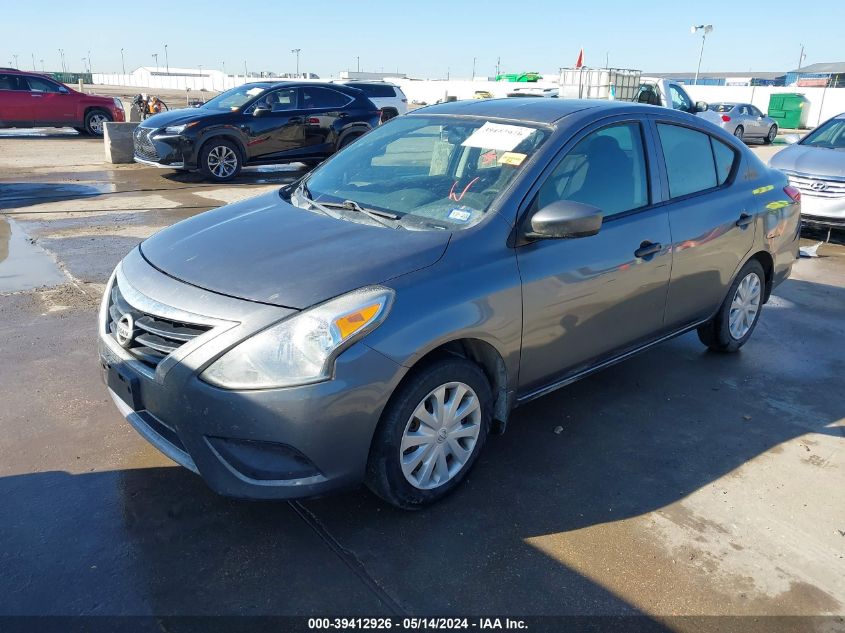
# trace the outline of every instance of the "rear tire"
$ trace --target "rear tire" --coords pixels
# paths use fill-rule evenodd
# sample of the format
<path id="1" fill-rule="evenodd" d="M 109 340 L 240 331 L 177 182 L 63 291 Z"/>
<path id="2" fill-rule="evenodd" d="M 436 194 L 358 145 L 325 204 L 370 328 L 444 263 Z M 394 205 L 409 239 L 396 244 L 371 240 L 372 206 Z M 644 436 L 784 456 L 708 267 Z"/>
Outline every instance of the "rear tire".
<path id="1" fill-rule="evenodd" d="M 339 151 L 347 146 L 363 135 L 363 133 L 351 133 L 346 136 L 342 138 L 338 146 L 338 151 Z"/>
<path id="2" fill-rule="evenodd" d="M 744 132 L 744 127 L 740 125 L 735 129 L 734 133 L 733 133 L 736 138 L 740 140 L 743 140 Z"/>
<path id="3" fill-rule="evenodd" d="M 769 130 L 767 136 L 763 139 L 764 144 L 772 144 L 777 136 L 777 125 L 772 125 Z"/>
<path id="4" fill-rule="evenodd" d="M 199 156 L 199 165 L 200 171 L 205 177 L 217 182 L 226 182 L 235 178 L 240 172 L 242 168 L 242 160 L 239 148 L 233 142 L 222 139 L 211 139 L 202 146 Z"/>
<path id="5" fill-rule="evenodd" d="M 111 115 L 106 111 L 98 109 L 92 109 L 86 113 L 84 121 L 84 133 L 89 136 L 102 137 L 104 133 L 104 123 L 112 121 Z"/>
<path id="6" fill-rule="evenodd" d="M 492 391 L 486 376 L 478 365 L 461 357 L 448 357 L 424 366 L 408 377 L 392 396 L 382 415 L 371 445 L 367 468 L 366 484 L 375 494 L 392 505 L 405 509 L 417 509 L 438 501 L 453 491 L 473 466 L 484 445 L 492 418 Z"/>
<path id="7" fill-rule="evenodd" d="M 749 339 L 757 325 L 762 308 L 766 290 L 765 274 L 761 265 L 755 258 L 744 265 L 733 282 L 721 307 L 712 320 L 700 326 L 697 331 L 700 340 L 713 351 L 730 353 L 739 350 Z"/>

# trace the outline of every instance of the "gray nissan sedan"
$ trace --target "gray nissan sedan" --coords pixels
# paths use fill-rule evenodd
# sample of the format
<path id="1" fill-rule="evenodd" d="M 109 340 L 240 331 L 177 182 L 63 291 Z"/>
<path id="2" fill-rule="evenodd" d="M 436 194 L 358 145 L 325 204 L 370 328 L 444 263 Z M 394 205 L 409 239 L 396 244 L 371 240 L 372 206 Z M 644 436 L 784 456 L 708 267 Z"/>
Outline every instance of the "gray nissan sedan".
<path id="1" fill-rule="evenodd" d="M 782 173 L 765 167 L 739 140 L 701 119 L 678 111 L 620 102 L 512 98 L 448 103 L 420 109 L 375 129 L 290 186 L 184 220 L 144 241 L 119 264 L 107 286 L 99 318 L 99 346 L 104 378 L 116 406 L 141 435 L 173 460 L 201 475 L 214 491 L 239 498 L 299 498 L 365 482 L 379 496 L 398 507 L 413 508 L 434 502 L 454 489 L 475 463 L 490 432 L 503 432 L 512 409 L 671 337 L 696 329 L 703 344 L 719 352 L 735 352 L 749 340 L 772 289 L 788 276 L 798 248 L 800 196 Z"/>

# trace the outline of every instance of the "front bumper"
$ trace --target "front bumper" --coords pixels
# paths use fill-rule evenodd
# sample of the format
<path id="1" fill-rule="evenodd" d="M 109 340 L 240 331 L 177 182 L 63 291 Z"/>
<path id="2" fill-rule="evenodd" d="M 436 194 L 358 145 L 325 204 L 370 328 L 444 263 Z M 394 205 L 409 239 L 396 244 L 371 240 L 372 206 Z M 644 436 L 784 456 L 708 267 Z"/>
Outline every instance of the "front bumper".
<path id="1" fill-rule="evenodd" d="M 802 191 L 801 198 L 801 205 L 802 221 L 809 224 L 839 227 L 845 226 L 845 197 L 826 197 L 814 196 Z"/>
<path id="2" fill-rule="evenodd" d="M 294 311 L 223 297 L 209 301 L 209 294 L 168 277 L 147 265 L 136 249 L 122 262 L 107 289 L 99 325 L 99 350 L 104 379 L 119 411 L 140 434 L 169 458 L 202 476 L 211 488 L 222 495 L 244 498 L 271 498 L 284 499 L 314 496 L 362 482 L 373 434 L 385 404 L 406 370 L 359 341 L 338 357 L 333 380 L 300 387 L 247 391 L 230 391 L 217 388 L 199 380 L 199 374 L 221 353 L 243 338 Z M 108 329 L 108 290 L 117 279 L 128 303 L 146 313 L 160 312 L 176 297 L 183 315 L 191 313 L 197 305 L 214 306 L 213 328 L 151 369 L 119 345 Z M 115 375 L 132 384 L 129 392 L 115 388 Z M 150 298 L 154 291 L 159 302 Z"/>
<path id="3" fill-rule="evenodd" d="M 175 169 L 197 169 L 195 142 L 193 138 L 181 135 L 169 135 L 164 133 L 162 129 L 154 128 L 147 128 L 139 126 L 136 130 L 133 137 L 135 162 L 152 166 Z"/>

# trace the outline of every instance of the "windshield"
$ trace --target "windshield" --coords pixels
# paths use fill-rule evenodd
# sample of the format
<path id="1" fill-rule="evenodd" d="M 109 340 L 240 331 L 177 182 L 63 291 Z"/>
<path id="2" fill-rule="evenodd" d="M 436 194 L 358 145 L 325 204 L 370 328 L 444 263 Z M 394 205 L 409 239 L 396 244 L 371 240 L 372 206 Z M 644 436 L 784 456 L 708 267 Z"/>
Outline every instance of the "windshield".
<path id="1" fill-rule="evenodd" d="M 229 90 L 222 93 L 205 103 L 202 107 L 207 109 L 224 110 L 236 110 L 242 107 L 243 105 L 264 92 L 270 87 L 270 84 L 246 84 Z"/>
<path id="2" fill-rule="evenodd" d="M 845 119 L 838 118 L 828 121 L 819 127 L 800 141 L 801 145 L 834 149 L 845 149 Z"/>
<path id="3" fill-rule="evenodd" d="M 734 104 L 722 103 L 709 104 L 708 109 L 712 111 L 721 113 L 730 112 L 735 106 Z"/>
<path id="4" fill-rule="evenodd" d="M 310 175 L 299 190 L 302 194 L 292 196 L 291 203 L 309 209 L 307 196 L 325 206 L 351 202 L 362 208 L 389 215 L 399 228 L 419 230 L 458 230 L 472 226 L 481 220 L 494 200 L 509 184 L 550 133 L 548 129 L 522 124 L 502 124 L 481 119 L 413 115 L 397 118 L 364 136 Z M 343 218 L 372 222 L 361 214 L 344 213 Z"/>

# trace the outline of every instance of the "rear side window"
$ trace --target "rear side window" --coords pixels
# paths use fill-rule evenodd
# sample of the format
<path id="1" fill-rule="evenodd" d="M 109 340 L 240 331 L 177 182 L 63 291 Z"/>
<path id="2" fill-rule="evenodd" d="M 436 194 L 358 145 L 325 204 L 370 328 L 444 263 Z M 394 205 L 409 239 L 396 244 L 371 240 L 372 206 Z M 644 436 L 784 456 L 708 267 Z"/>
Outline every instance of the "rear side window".
<path id="1" fill-rule="evenodd" d="M 582 139 L 560 162 L 538 192 L 537 207 L 541 208 L 557 200 L 569 200 L 584 203 L 600 208 L 606 217 L 645 206 L 649 203 L 647 176 L 641 131 L 638 123 L 624 123 L 603 128 Z"/>
<path id="2" fill-rule="evenodd" d="M 5 74 L 0 73 L 0 90 L 28 90 L 27 86 L 19 75 Z"/>
<path id="3" fill-rule="evenodd" d="M 303 89 L 303 109 L 336 108 L 340 108 L 346 106 L 351 100 L 351 98 L 337 91 L 319 87 L 307 87 Z"/>
<path id="4" fill-rule="evenodd" d="M 350 86 L 362 90 L 367 97 L 382 98 L 396 97 L 396 94 L 393 86 L 382 84 L 349 84 Z"/>
<path id="5" fill-rule="evenodd" d="M 705 133 L 675 125 L 658 123 L 658 130 L 666 167 L 671 199 L 714 188 L 726 182 L 732 170 L 736 155 L 732 149 Z"/>

